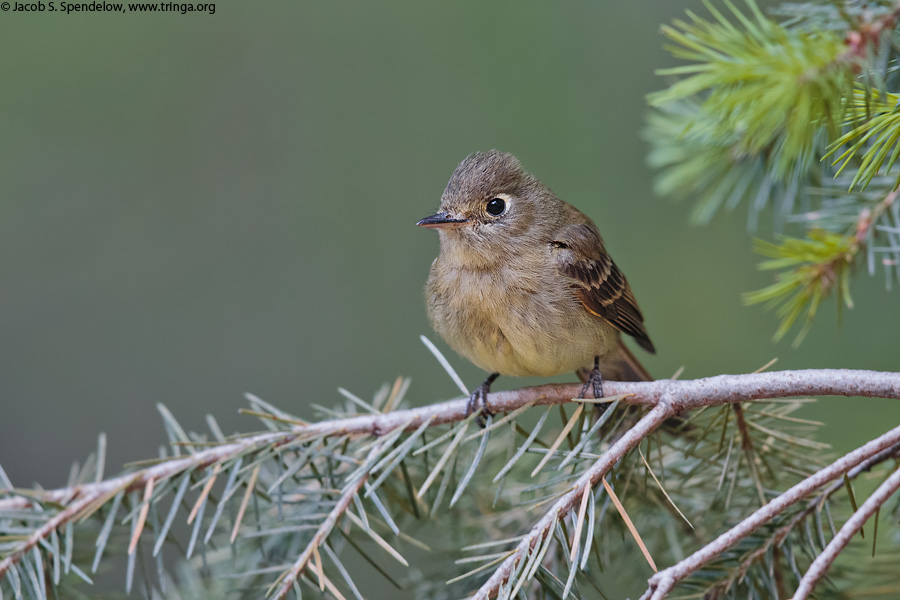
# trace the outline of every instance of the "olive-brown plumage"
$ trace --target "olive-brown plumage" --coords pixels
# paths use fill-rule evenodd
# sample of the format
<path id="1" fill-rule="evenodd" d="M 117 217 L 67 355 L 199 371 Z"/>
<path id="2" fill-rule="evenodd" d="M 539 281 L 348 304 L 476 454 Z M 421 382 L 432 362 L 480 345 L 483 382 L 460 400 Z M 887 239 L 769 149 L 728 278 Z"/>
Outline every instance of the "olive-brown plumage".
<path id="1" fill-rule="evenodd" d="M 621 332 L 633 337 L 643 349 L 654 353 L 640 310 L 625 277 L 611 259 L 593 222 L 526 171 L 514 156 L 496 150 L 469 155 L 456 168 L 442 196 L 439 213 L 421 220 L 418 225 L 438 229 L 441 251 L 433 263 L 426 287 L 426 305 L 433 328 L 458 352 L 488 372 L 521 376 L 547 376 L 590 368 L 598 356 L 603 376 L 619 379 L 648 379 L 646 373 L 620 341 Z"/>

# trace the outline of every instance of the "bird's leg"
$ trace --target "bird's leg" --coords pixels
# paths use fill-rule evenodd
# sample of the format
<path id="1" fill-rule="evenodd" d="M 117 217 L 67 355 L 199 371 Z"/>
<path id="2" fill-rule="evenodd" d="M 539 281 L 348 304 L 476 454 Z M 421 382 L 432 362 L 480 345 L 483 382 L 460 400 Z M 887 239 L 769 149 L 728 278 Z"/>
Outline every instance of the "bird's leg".
<path id="1" fill-rule="evenodd" d="M 495 372 L 489 375 L 485 381 L 477 388 L 473 391 L 468 400 L 465 414 L 467 417 L 481 409 L 483 413 L 475 418 L 480 427 L 484 428 L 485 424 L 484 415 L 492 415 L 487 406 L 486 400 L 492 384 L 500 374 Z"/>
<path id="2" fill-rule="evenodd" d="M 599 369 L 599 356 L 595 356 L 593 369 L 589 373 L 580 394 L 580 398 L 586 398 L 586 394 L 589 388 L 592 390 L 593 398 L 596 399 L 603 397 L 602 382 L 602 376 Z"/>

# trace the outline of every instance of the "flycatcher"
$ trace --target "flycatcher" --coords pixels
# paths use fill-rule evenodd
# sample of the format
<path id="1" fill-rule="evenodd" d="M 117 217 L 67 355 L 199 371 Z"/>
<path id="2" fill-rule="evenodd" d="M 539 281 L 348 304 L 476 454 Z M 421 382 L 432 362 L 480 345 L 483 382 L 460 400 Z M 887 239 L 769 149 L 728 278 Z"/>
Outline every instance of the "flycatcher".
<path id="1" fill-rule="evenodd" d="M 425 292 L 428 315 L 433 327 L 454 350 L 491 374 L 469 399 L 468 413 L 483 407 L 492 382 L 501 374 L 519 376 L 548 376 L 575 371 L 596 398 L 602 396 L 602 377 L 631 381 L 651 379 L 620 339 L 622 333 L 632 336 L 639 346 L 651 353 L 656 352 L 644 326 L 642 314 L 626 279 L 606 251 L 595 224 L 577 209 L 557 197 L 548 187 L 523 169 L 516 157 L 494 150 L 471 154 L 456 167 L 442 195 L 439 212 L 416 223 L 420 226 L 438 230 L 441 250 L 432 265 Z"/>

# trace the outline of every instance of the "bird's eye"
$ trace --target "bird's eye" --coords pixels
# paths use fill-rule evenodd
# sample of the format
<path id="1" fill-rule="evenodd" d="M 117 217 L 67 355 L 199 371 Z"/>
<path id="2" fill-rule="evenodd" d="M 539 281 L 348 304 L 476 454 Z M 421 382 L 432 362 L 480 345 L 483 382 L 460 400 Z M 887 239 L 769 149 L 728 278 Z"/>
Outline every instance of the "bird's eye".
<path id="1" fill-rule="evenodd" d="M 506 204 L 504 200 L 499 198 L 493 198 L 487 202 L 486 207 L 486 211 L 491 215 L 496 216 L 500 216 L 504 212 L 506 208 Z"/>

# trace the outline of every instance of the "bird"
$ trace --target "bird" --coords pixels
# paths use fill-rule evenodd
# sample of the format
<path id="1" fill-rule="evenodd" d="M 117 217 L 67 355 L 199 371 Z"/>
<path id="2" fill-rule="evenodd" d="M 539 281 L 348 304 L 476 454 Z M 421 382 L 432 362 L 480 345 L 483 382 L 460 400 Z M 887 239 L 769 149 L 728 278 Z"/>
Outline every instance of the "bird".
<path id="1" fill-rule="evenodd" d="M 611 258 L 593 221 L 524 169 L 516 156 L 492 150 L 470 154 L 455 168 L 442 195 L 438 212 L 418 221 L 416 225 L 438 231 L 441 250 L 431 266 L 425 290 L 427 313 L 433 329 L 459 354 L 490 374 L 469 396 L 466 413 L 491 414 L 486 403 L 491 386 L 499 375 L 546 377 L 574 371 L 584 383 L 582 398 L 590 387 L 595 398 L 602 397 L 602 379 L 635 381 L 652 379 L 621 339 L 629 335 L 645 352 L 656 353 L 644 324 L 644 317 L 625 276 Z"/>

